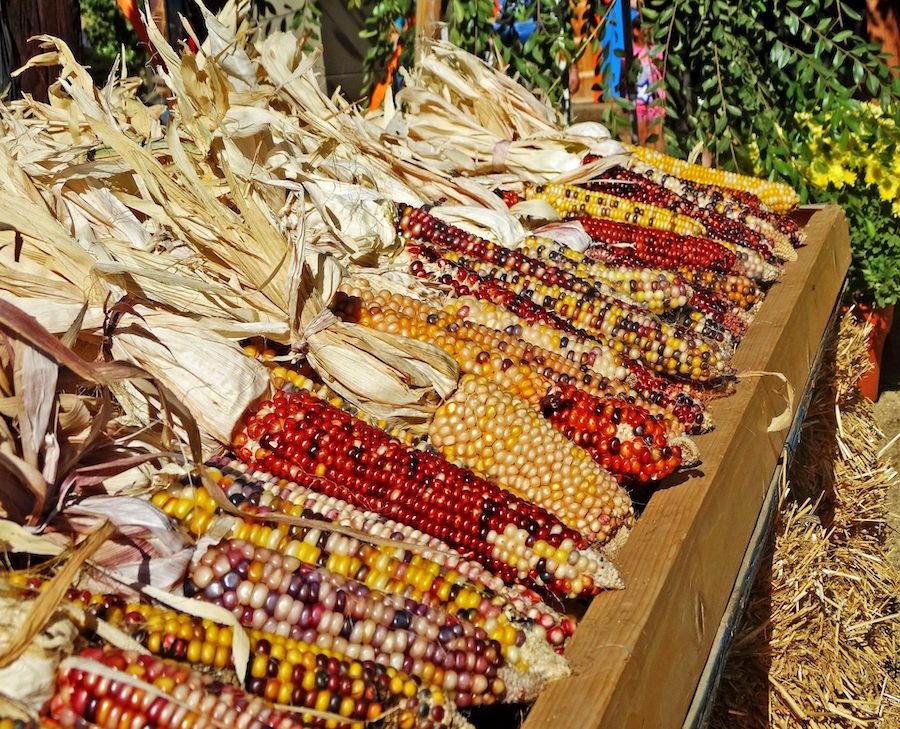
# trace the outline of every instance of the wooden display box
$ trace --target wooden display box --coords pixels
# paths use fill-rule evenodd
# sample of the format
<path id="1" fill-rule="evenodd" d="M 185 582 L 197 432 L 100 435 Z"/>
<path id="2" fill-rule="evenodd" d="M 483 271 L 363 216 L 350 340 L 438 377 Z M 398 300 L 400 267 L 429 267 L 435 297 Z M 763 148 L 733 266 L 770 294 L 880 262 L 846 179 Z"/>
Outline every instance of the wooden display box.
<path id="1" fill-rule="evenodd" d="M 682 727 L 753 532 L 788 431 L 766 432 L 771 420 L 786 408 L 786 387 L 776 376 L 741 377 L 734 394 L 709 405 L 716 430 L 697 438 L 703 463 L 687 482 L 655 493 L 616 560 L 627 588 L 595 597 L 578 627 L 566 652 L 574 675 L 551 684 L 534 704 L 523 725 L 526 729 L 653 728 Z M 795 412 L 850 262 L 848 227 L 842 209 L 832 205 L 813 213 L 807 226 L 808 242 L 765 299 L 734 358 L 736 372 L 762 371 L 783 373 L 797 394 L 791 405 Z"/>

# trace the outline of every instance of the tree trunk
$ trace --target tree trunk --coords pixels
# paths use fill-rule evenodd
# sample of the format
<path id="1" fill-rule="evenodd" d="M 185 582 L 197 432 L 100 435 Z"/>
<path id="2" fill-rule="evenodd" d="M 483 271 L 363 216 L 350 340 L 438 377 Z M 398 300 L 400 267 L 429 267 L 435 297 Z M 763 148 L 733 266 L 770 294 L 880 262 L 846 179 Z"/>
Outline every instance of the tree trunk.
<path id="1" fill-rule="evenodd" d="M 79 0 L 0 0 L 8 27 L 8 38 L 11 45 L 11 61 L 13 69 L 20 67 L 31 57 L 39 52 L 39 44 L 28 39 L 38 35 L 48 34 L 60 38 L 70 47 L 76 58 L 81 59 L 81 25 Z M 48 88 L 57 76 L 55 69 L 47 67 L 28 70 L 13 80 L 13 96 L 28 94 L 41 101 L 48 100 Z"/>

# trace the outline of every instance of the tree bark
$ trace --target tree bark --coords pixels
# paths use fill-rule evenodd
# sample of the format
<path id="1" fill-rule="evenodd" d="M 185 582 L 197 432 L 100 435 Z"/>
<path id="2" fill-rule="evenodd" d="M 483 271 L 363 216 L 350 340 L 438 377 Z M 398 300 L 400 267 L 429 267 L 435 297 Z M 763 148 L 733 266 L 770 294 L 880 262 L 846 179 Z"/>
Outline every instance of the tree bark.
<path id="1" fill-rule="evenodd" d="M 11 45 L 11 59 L 13 69 L 21 67 L 30 58 L 39 52 L 39 44 L 29 39 L 45 33 L 60 38 L 69 46 L 76 58 L 81 59 L 81 25 L 79 0 L 0 0 L 8 26 L 8 38 Z M 29 70 L 12 80 L 13 96 L 28 94 L 41 101 L 48 100 L 48 89 L 57 76 L 56 69 L 44 67 Z"/>

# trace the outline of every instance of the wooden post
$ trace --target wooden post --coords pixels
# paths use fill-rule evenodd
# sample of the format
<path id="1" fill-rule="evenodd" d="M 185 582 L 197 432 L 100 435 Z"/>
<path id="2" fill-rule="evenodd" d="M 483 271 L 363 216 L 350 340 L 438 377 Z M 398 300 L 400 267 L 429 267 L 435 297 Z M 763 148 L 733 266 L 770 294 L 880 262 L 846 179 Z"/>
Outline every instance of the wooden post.
<path id="1" fill-rule="evenodd" d="M 416 0 L 415 13 L 415 57 L 417 64 L 424 50 L 426 40 L 436 38 L 441 17 L 441 0 Z"/>
<path id="2" fill-rule="evenodd" d="M 867 0 L 867 19 L 868 33 L 872 42 L 881 44 L 883 52 L 890 56 L 887 60 L 888 64 L 895 67 L 900 67 L 900 21 L 896 2 L 892 4 L 879 0 Z"/>
<path id="3" fill-rule="evenodd" d="M 77 59 L 81 59 L 81 25 L 79 0 L 0 0 L 7 18 L 11 48 L 11 64 L 14 70 L 22 66 L 30 58 L 40 52 L 38 43 L 28 40 L 35 36 L 45 34 L 56 36 L 67 44 Z M 13 79 L 13 95 L 28 93 L 38 100 L 47 101 L 49 87 L 58 75 L 54 68 L 45 67 L 30 70 Z"/>

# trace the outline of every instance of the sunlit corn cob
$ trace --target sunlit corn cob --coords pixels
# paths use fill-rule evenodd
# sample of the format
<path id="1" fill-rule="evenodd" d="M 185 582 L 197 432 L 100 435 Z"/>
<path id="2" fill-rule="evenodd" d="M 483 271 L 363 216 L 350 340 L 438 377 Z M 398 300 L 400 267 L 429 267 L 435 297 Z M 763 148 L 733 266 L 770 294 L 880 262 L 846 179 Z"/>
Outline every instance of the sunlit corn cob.
<path id="1" fill-rule="evenodd" d="M 395 333 L 440 347 L 455 359 L 463 373 L 480 375 L 490 379 L 503 389 L 520 397 L 536 408 L 552 386 L 552 382 L 527 365 L 516 366 L 498 349 L 490 349 L 478 342 L 464 336 L 463 330 L 449 314 L 407 297 L 386 292 L 373 292 L 367 289 L 351 288 L 343 296 L 339 293 L 332 308 L 340 313 L 343 318 L 376 330 Z"/>
<path id="2" fill-rule="evenodd" d="M 755 251 L 751 249 L 725 242 L 720 244 L 736 255 L 738 263 L 732 273 L 741 273 L 755 280 L 768 283 L 774 281 L 780 276 L 782 266 L 768 261 Z"/>
<path id="3" fill-rule="evenodd" d="M 773 248 L 782 246 L 781 235 L 786 236 L 789 243 L 795 247 L 802 245 L 805 241 L 805 233 L 801 227 L 787 215 L 775 212 L 752 193 L 700 182 L 690 181 L 671 175 L 656 167 L 633 156 L 626 164 L 630 169 L 654 181 L 695 204 L 702 209 L 712 210 L 717 214 L 743 225 L 760 235 L 773 241 Z"/>
<path id="4" fill-rule="evenodd" d="M 628 371 L 621 357 L 609 348 L 600 347 L 594 339 L 581 335 L 568 334 L 546 324 L 531 324 L 517 315 L 488 301 L 481 300 L 471 296 L 453 298 L 445 304 L 444 311 L 455 317 L 460 325 L 465 326 L 467 322 L 491 331 L 499 331 L 509 342 L 520 341 L 556 354 L 566 360 L 584 367 L 598 376 L 622 381 L 627 377 Z"/>
<path id="5" fill-rule="evenodd" d="M 573 386 L 556 389 L 543 400 L 542 409 L 543 415 L 571 440 L 588 452 L 595 461 L 621 480 L 627 473 L 628 481 L 645 482 L 658 480 L 675 471 L 681 464 L 681 447 L 669 445 L 664 426 L 642 408 L 632 405 L 623 405 L 614 401 L 602 402 Z"/>
<path id="6" fill-rule="evenodd" d="M 492 703 L 506 693 L 504 675 L 529 668 L 515 645 L 508 650 L 509 659 L 505 665 L 500 645 L 483 630 L 442 610 L 398 596 L 379 594 L 354 581 L 302 564 L 299 560 L 238 540 L 228 540 L 208 549 L 197 564 L 191 567 L 184 591 L 231 610 L 245 626 L 301 641 L 355 660 L 373 661 L 410 673 L 449 693 L 461 707 Z M 559 660 L 544 643 L 549 656 Z M 515 633 L 515 629 L 507 625 L 507 632 Z"/>
<path id="7" fill-rule="evenodd" d="M 373 721 L 383 717 L 387 710 L 401 715 L 396 718 L 397 725 L 421 726 L 426 718 L 438 726 L 450 724 L 442 690 L 423 689 L 421 680 L 411 678 L 408 673 L 370 661 L 356 661 L 334 652 L 278 635 L 252 630 L 248 632 L 251 656 L 246 683 L 248 691 L 280 705 L 319 709 L 353 721 Z M 116 626 L 135 639 L 154 655 L 187 663 L 194 667 L 220 670 L 232 667 L 231 656 L 233 633 L 230 628 L 180 612 L 144 603 L 126 602 L 122 597 L 110 595 L 85 595 L 79 600 L 90 613 Z M 313 718 L 310 725 L 324 727 L 331 720 Z"/>
<path id="8" fill-rule="evenodd" d="M 499 595 L 488 594 L 480 584 L 467 581 L 458 571 L 446 569 L 414 552 L 397 547 L 368 544 L 327 529 L 279 524 L 268 526 L 262 521 L 254 521 L 231 516 L 230 537 L 295 558 L 308 565 L 322 568 L 346 578 L 360 582 L 372 590 L 411 599 L 430 607 L 439 607 L 486 630 L 490 637 L 498 641 L 505 655 L 509 648 L 521 642 L 520 628 L 507 629 L 512 624 L 504 609 L 512 610 Z M 188 485 L 167 490 L 155 494 L 152 501 L 165 512 L 174 515 L 184 514 L 184 523 L 188 525 L 198 522 L 195 512 L 205 512 L 213 502 L 204 489 Z M 212 468 L 208 474 L 220 484 L 225 480 L 223 475 Z M 253 512 L 244 501 L 244 511 Z M 260 517 L 265 519 L 265 510 L 259 510 Z M 185 502 L 190 509 L 185 515 Z"/>
<path id="9" fill-rule="evenodd" d="M 629 370 L 620 364 L 614 372 L 619 379 L 611 379 L 601 373 L 612 368 L 612 364 L 598 368 L 597 354 L 608 356 L 608 352 L 599 352 L 594 342 L 590 351 L 584 346 L 587 341 L 561 334 L 558 330 L 545 327 L 530 326 L 518 317 L 492 304 L 469 297 L 450 300 L 443 310 L 455 319 L 456 328 L 451 324 L 446 328 L 454 337 L 479 344 L 485 349 L 503 352 L 511 367 L 523 364 L 532 366 L 539 374 L 557 384 L 575 384 L 594 397 L 622 399 L 630 403 L 638 403 L 649 410 L 655 417 L 665 419 L 668 430 L 675 436 L 683 431 L 673 426 L 683 417 L 694 433 L 703 429 L 703 406 L 695 401 L 684 402 L 684 397 L 673 403 L 675 413 L 643 398 L 637 391 L 622 381 L 628 377 Z M 419 317 L 427 323 L 433 318 L 435 324 L 444 324 L 445 319 L 438 313 L 408 297 L 401 297 L 403 315 L 410 317 Z M 366 294 L 366 289 L 359 288 L 352 291 L 361 295 L 374 296 L 374 305 L 367 309 L 368 316 L 385 314 L 384 309 L 394 295 L 381 292 Z M 411 335 L 412 329 L 396 314 L 385 321 L 386 332 Z M 659 403 L 667 404 L 667 397 L 660 395 Z M 544 343 L 545 348 L 534 342 Z M 353 316 L 361 316 L 358 310 Z"/>
<path id="10" fill-rule="evenodd" d="M 220 729 L 224 727 L 240 727 L 244 729 L 283 729 L 296 726 L 352 727 L 362 729 L 365 721 L 348 717 L 344 720 L 337 714 L 320 722 L 314 714 L 300 710 L 292 712 L 277 708 L 262 698 L 249 694 L 210 675 L 198 673 L 173 662 L 150 655 L 112 649 L 103 650 L 91 648 L 85 650 L 76 658 L 65 659 L 59 667 L 57 690 L 50 703 L 51 716 L 64 727 L 97 727 L 101 729 L 121 729 L 125 727 L 170 727 L 174 729 Z M 426 721 L 418 722 L 412 716 L 409 726 L 426 726 Z M 318 704 L 308 709 L 324 713 Z"/>
<path id="11" fill-rule="evenodd" d="M 451 260 L 456 254 L 431 251 L 419 262 L 421 267 L 410 269 L 415 273 L 455 287 L 458 295 L 470 293 L 478 298 L 500 305 L 525 320 L 529 325 L 540 324 L 556 328 L 567 335 L 586 336 L 595 340 L 600 349 L 607 348 L 624 359 L 640 360 L 658 372 L 699 381 L 717 380 L 727 373 L 727 364 L 720 352 L 695 336 L 692 332 L 664 324 L 647 312 L 620 300 L 599 298 L 580 299 L 575 295 L 542 288 L 543 301 L 538 303 L 524 293 L 527 287 L 482 276 L 471 270 L 463 259 Z M 408 247 L 412 254 L 426 249 L 422 244 Z M 562 293 L 558 299 L 553 293 Z"/>
<path id="12" fill-rule="evenodd" d="M 304 393 L 279 393 L 247 418 L 246 427 L 236 438 L 237 455 L 251 465 L 295 481 L 304 473 L 318 476 L 313 488 L 407 524 L 441 539 L 466 557 L 477 560 L 506 581 L 542 586 L 554 593 L 568 596 L 595 593 L 601 584 L 617 584 L 610 564 L 578 549 L 586 541 L 551 514 L 430 453 L 410 450 L 384 433 Z M 540 552 L 549 550 L 569 555 L 554 574 L 536 569 Z"/>
<path id="13" fill-rule="evenodd" d="M 618 307 L 628 315 L 642 315 L 648 312 L 654 314 L 654 307 L 646 305 L 646 296 L 643 303 L 635 300 L 627 294 L 620 295 L 603 283 L 589 295 L 579 295 L 561 286 L 549 286 L 526 274 L 508 272 L 489 263 L 468 259 L 452 251 L 447 251 L 442 254 L 446 260 L 487 280 L 495 280 L 519 296 L 527 298 L 537 305 L 551 310 L 576 327 L 597 335 L 597 322 L 590 312 L 603 311 Z M 660 314 L 674 309 L 663 297 L 663 292 L 657 289 L 660 297 L 652 299 L 661 305 L 657 308 Z M 721 337 L 716 337 L 715 332 L 707 332 L 714 340 L 722 341 Z M 594 331 L 584 321 L 593 322 Z M 694 331 L 703 332 L 702 323 Z"/>
<path id="14" fill-rule="evenodd" d="M 571 185 L 553 184 L 527 185 L 524 196 L 528 199 L 541 199 L 550 204 L 561 217 L 570 218 L 590 217 L 632 224 L 639 227 L 671 232 L 682 235 L 705 236 L 707 231 L 699 221 L 664 208 L 649 204 L 640 203 L 617 196 L 589 190 Z"/>
<path id="15" fill-rule="evenodd" d="M 723 302 L 720 298 L 703 291 L 696 291 L 691 298 L 691 306 L 696 310 L 703 313 L 707 318 L 703 326 L 712 325 L 726 329 L 737 343 L 744 335 L 748 322 L 747 314 L 741 310 L 734 310 L 727 302 Z"/>
<path id="16" fill-rule="evenodd" d="M 465 375 L 455 393 L 436 410 L 429 432 L 432 442 L 448 459 L 487 475 L 499 485 L 543 507 L 583 534 L 595 540 L 630 524 L 633 517 L 630 499 L 607 472 L 595 464 L 587 452 L 571 443 L 527 403 L 503 391 L 484 378 Z"/>
<path id="17" fill-rule="evenodd" d="M 423 209 L 406 206 L 401 209 L 398 225 L 400 232 L 414 240 L 431 244 L 436 248 L 452 251 L 471 260 L 480 261 L 490 264 L 499 271 L 531 276 L 537 281 L 547 286 L 559 286 L 578 293 L 588 295 L 595 289 L 592 284 L 579 278 L 567 270 L 558 267 L 551 262 L 526 255 L 522 250 L 512 249 L 496 244 L 444 222 Z"/>
<path id="18" fill-rule="evenodd" d="M 708 237 L 751 248 L 770 260 L 774 258 L 777 248 L 786 245 L 791 255 L 793 251 L 786 236 L 774 229 L 769 230 L 770 236 L 753 229 L 745 222 L 734 220 L 719 213 L 711 207 L 702 207 L 690 199 L 664 186 L 635 170 L 618 166 L 608 170 L 585 186 L 590 189 L 617 195 L 631 199 L 664 207 L 700 221 L 704 226 Z"/>
<path id="19" fill-rule="evenodd" d="M 540 347 L 506 332 L 502 332 L 464 319 L 474 311 L 465 305 L 457 310 L 457 316 L 461 323 L 457 334 L 490 348 L 502 351 L 511 361 L 529 365 L 545 378 L 558 385 L 572 384 L 594 397 L 605 400 L 612 399 L 640 405 L 648 410 L 655 418 L 666 423 L 667 430 L 672 434 L 677 435 L 684 431 L 675 425 L 678 421 L 674 414 L 648 402 L 642 402 L 639 394 L 624 381 L 604 377 L 586 363 L 557 349 L 553 351 Z M 623 367 L 625 374 L 629 371 Z"/>
<path id="20" fill-rule="evenodd" d="M 499 335 L 511 355 L 536 364 L 540 373 L 560 384 L 574 383 L 593 395 L 621 397 L 631 402 L 638 402 L 657 414 L 661 413 L 672 417 L 685 426 L 690 434 L 699 434 L 709 428 L 702 403 L 686 393 L 684 387 L 652 375 L 649 370 L 636 362 L 631 361 L 617 369 L 615 379 L 602 376 L 584 357 L 579 358 L 564 349 L 569 343 L 567 337 L 557 337 L 554 343 L 549 336 L 541 336 L 541 341 L 547 342 L 546 347 L 531 343 L 537 329 L 520 320 L 506 327 L 503 332 L 496 332 L 496 322 L 504 321 L 512 315 L 488 303 L 466 297 L 451 302 L 444 308 L 455 306 L 459 320 L 472 319 L 479 322 L 487 322 L 488 326 L 474 326 L 472 330 L 489 341 Z M 640 381 L 627 383 L 633 372 L 641 373 Z M 474 321 L 463 322 L 463 327 L 471 327 Z M 657 388 L 651 389 L 649 382 Z"/>
<path id="21" fill-rule="evenodd" d="M 429 587 L 427 576 L 422 589 L 433 589 L 439 573 L 445 580 L 438 585 L 438 595 L 442 601 L 456 601 L 461 589 L 452 586 L 458 584 L 481 587 L 488 594 L 497 594 L 504 602 L 503 612 L 529 632 L 532 627 L 522 621 L 530 621 L 543 628 L 551 645 L 559 646 L 575 632 L 572 622 L 542 601 L 538 594 L 522 585 L 508 584 L 476 562 L 465 559 L 445 543 L 418 530 L 355 507 L 335 497 L 326 495 L 252 468 L 224 453 L 210 460 L 210 473 L 228 499 L 242 510 L 264 519 L 266 514 L 274 512 L 296 517 L 315 519 L 350 528 L 375 538 L 398 542 L 392 549 L 393 555 L 411 570 L 419 567 L 436 577 Z M 172 493 L 162 492 L 162 502 L 153 501 L 168 514 L 191 509 L 184 522 L 191 523 L 195 512 L 214 514 L 215 508 L 205 489 L 186 486 Z M 283 528 L 259 524 L 251 528 L 249 536 L 256 543 L 281 539 L 276 532 Z M 298 541 L 288 543 L 288 553 L 298 558 L 302 547 Z"/>
<path id="22" fill-rule="evenodd" d="M 754 280 L 746 276 L 734 274 L 721 274 L 708 271 L 704 272 L 687 269 L 680 269 L 679 273 L 690 285 L 699 290 L 727 301 L 741 310 L 749 311 L 762 297 L 762 293 Z"/>
<path id="23" fill-rule="evenodd" d="M 653 373 L 639 362 L 628 362 L 632 385 L 643 400 L 658 404 L 675 414 L 689 435 L 697 435 L 710 430 L 713 426 L 700 399 L 690 383 L 676 382 Z"/>
<path id="24" fill-rule="evenodd" d="M 523 241 L 521 248 L 534 258 L 547 258 L 556 264 L 589 281 L 601 282 L 613 291 L 621 294 L 655 314 L 660 314 L 685 306 L 692 292 L 690 287 L 679 274 L 666 270 L 607 265 L 587 257 L 583 254 L 555 243 L 551 239 L 530 237 Z"/>
<path id="25" fill-rule="evenodd" d="M 707 238 L 645 228 L 636 225 L 591 217 L 577 218 L 595 244 L 588 252 L 589 257 L 605 261 L 673 270 L 679 268 L 687 268 L 728 273 L 734 271 L 737 264 L 736 254 L 725 245 Z"/>
<path id="26" fill-rule="evenodd" d="M 612 296 L 597 294 L 592 297 L 583 297 L 555 286 L 548 287 L 523 274 L 518 274 L 507 280 L 497 279 L 497 272 L 489 268 L 485 271 L 476 264 L 448 251 L 446 258 L 466 270 L 489 279 L 497 280 L 518 296 L 529 298 L 533 304 L 553 313 L 558 319 L 569 323 L 578 332 L 582 331 L 622 356 L 634 360 L 640 359 L 657 371 L 698 380 L 716 378 L 725 368 L 716 350 L 688 332 L 666 324 L 638 306 Z M 702 321 L 699 330 L 716 341 L 723 341 L 723 333 L 704 330 Z M 663 355 L 663 345 L 670 341 L 674 342 L 671 355 Z"/>
<path id="27" fill-rule="evenodd" d="M 643 319 L 646 313 L 653 314 L 676 310 L 671 301 L 665 299 L 663 291 L 657 287 L 658 298 L 651 295 L 650 302 L 656 302 L 658 306 L 648 305 L 648 298 L 642 295 L 639 300 L 632 298 L 637 286 L 631 292 L 619 294 L 615 290 L 603 283 L 589 295 L 579 295 L 563 287 L 546 285 L 526 274 L 510 273 L 489 263 L 467 259 L 456 253 L 449 251 L 442 254 L 447 260 L 487 280 L 495 280 L 517 295 L 527 298 L 534 304 L 551 310 L 578 329 L 583 329 L 597 338 L 599 334 L 600 317 L 595 317 L 591 313 L 613 310 L 621 310 L 627 318 L 636 316 Z M 719 342 L 723 341 L 722 332 L 712 327 L 706 327 L 706 323 L 701 316 L 688 327 L 694 331 Z M 653 291 L 648 277 L 648 288 Z"/>
<path id="28" fill-rule="evenodd" d="M 799 195 L 789 186 L 784 184 L 752 177 L 718 169 L 713 169 L 690 163 L 646 147 L 628 146 L 631 154 L 647 163 L 655 166 L 670 174 L 690 181 L 721 186 L 751 193 L 777 212 L 786 212 L 796 207 L 799 203 Z"/>

